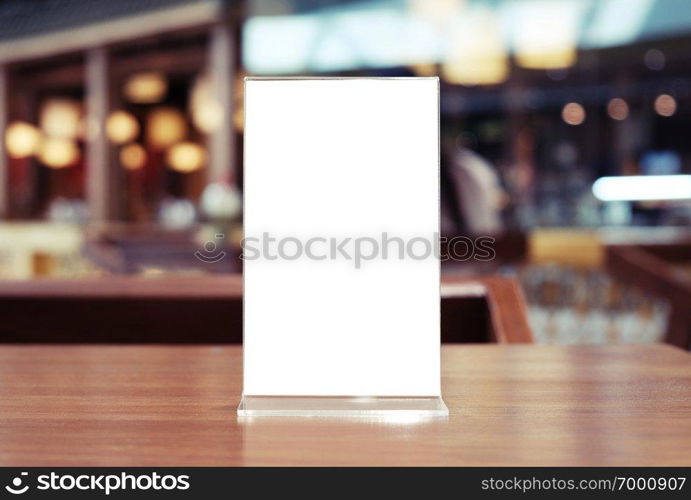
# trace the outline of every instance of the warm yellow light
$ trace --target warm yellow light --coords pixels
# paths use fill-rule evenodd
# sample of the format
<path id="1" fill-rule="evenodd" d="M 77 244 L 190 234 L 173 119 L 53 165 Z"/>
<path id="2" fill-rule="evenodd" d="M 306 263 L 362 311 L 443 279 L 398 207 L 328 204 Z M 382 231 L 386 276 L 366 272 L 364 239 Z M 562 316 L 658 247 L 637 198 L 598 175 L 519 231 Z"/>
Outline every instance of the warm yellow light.
<path id="1" fill-rule="evenodd" d="M 674 115 L 676 111 L 677 105 L 675 98 L 667 94 L 660 94 L 655 100 L 654 104 L 654 108 L 657 113 L 662 116 L 667 117 Z"/>
<path id="2" fill-rule="evenodd" d="M 562 118 L 564 122 L 570 125 L 576 126 L 581 124 L 585 121 L 586 115 L 585 110 L 582 105 L 574 102 L 572 102 L 565 105 L 562 110 Z"/>
<path id="3" fill-rule="evenodd" d="M 136 74 L 127 79 L 124 86 L 124 94 L 130 102 L 139 103 L 154 103 L 159 102 L 166 96 L 168 85 L 165 75 L 157 72 L 146 72 Z"/>
<path id="4" fill-rule="evenodd" d="M 79 149 L 74 141 L 68 139 L 56 138 L 51 137 L 44 140 L 39 153 L 39 158 L 42 163 L 51 168 L 58 169 L 64 168 L 70 166 L 78 160 L 80 154 Z"/>
<path id="5" fill-rule="evenodd" d="M 5 135 L 5 143 L 9 156 L 13 158 L 24 158 L 36 154 L 40 148 L 41 138 L 41 134 L 37 127 L 25 122 L 13 122 L 7 127 Z"/>
<path id="6" fill-rule="evenodd" d="M 443 28 L 447 24 L 466 8 L 466 0 L 408 0 L 407 5 L 409 11 L 412 16 L 432 23 Z"/>
<path id="7" fill-rule="evenodd" d="M 519 66 L 532 69 L 555 69 L 568 68 L 576 62 L 576 46 L 578 31 L 577 21 L 579 17 L 579 5 L 547 0 L 532 0 L 532 1 L 514 5 L 517 10 L 515 19 L 516 31 L 514 42 L 516 54 L 516 61 Z"/>
<path id="8" fill-rule="evenodd" d="M 434 63 L 420 63 L 416 64 L 410 65 L 410 69 L 418 76 L 424 77 L 437 76 L 437 65 Z"/>
<path id="9" fill-rule="evenodd" d="M 534 69 L 561 69 L 570 67 L 576 62 L 576 52 L 575 47 L 571 47 L 553 48 L 549 51 L 545 46 L 545 50 L 527 50 L 525 49 L 521 52 L 517 52 L 516 57 L 517 64 L 525 68 Z"/>
<path id="10" fill-rule="evenodd" d="M 200 169 L 205 165 L 207 158 L 206 150 L 198 144 L 190 142 L 184 142 L 173 145 L 167 152 L 167 161 L 171 169 L 180 172 L 192 172 Z"/>
<path id="11" fill-rule="evenodd" d="M 193 118 L 196 126 L 203 132 L 210 133 L 218 129 L 223 122 L 223 112 L 220 104 L 209 101 L 203 104 L 196 109 Z"/>
<path id="12" fill-rule="evenodd" d="M 187 126 L 183 114 L 175 108 L 161 107 L 151 111 L 147 118 L 147 125 L 146 136 L 148 143 L 157 148 L 163 149 L 183 140 L 187 134 Z"/>
<path id="13" fill-rule="evenodd" d="M 502 83 L 508 77 L 508 57 L 497 20 L 490 10 L 477 8 L 474 12 L 469 12 L 464 24 L 454 31 L 449 53 L 441 71 L 442 76 L 447 82 L 467 85 L 486 85 Z"/>
<path id="14" fill-rule="evenodd" d="M 117 144 L 122 144 L 130 142 L 138 136 L 140 128 L 136 119 L 132 114 L 122 110 L 118 110 L 111 113 L 108 118 L 106 124 L 106 130 L 108 138 L 113 142 Z"/>
<path id="15" fill-rule="evenodd" d="M 72 139 L 76 139 L 79 135 L 82 129 L 81 122 L 81 106 L 79 102 L 71 99 L 57 98 L 46 100 L 41 109 L 39 123 L 42 130 L 48 135 L 55 138 Z"/>
<path id="16" fill-rule="evenodd" d="M 214 98 L 211 82 L 208 75 L 200 75 L 195 82 L 190 95 L 190 101 L 189 105 L 190 111 L 194 125 L 200 130 L 205 133 L 210 133 L 218 129 L 223 123 L 224 116 L 222 107 L 218 100 Z"/>
<path id="17" fill-rule="evenodd" d="M 470 86 L 475 85 L 489 85 L 501 83 L 506 80 L 508 73 L 506 61 L 498 58 L 489 58 L 482 60 L 472 60 L 462 61 L 458 60 L 452 63 L 445 64 L 442 68 L 442 76 L 447 82 L 461 84 Z"/>
<path id="18" fill-rule="evenodd" d="M 620 98 L 613 98 L 608 102 L 607 106 L 607 110 L 608 114 L 612 119 L 617 120 L 624 120 L 628 117 L 629 113 L 629 107 L 627 103 L 624 99 Z"/>
<path id="19" fill-rule="evenodd" d="M 123 147 L 120 151 L 119 158 L 124 169 L 132 171 L 139 170 L 146 164 L 147 158 L 146 150 L 139 144 L 135 143 Z"/>

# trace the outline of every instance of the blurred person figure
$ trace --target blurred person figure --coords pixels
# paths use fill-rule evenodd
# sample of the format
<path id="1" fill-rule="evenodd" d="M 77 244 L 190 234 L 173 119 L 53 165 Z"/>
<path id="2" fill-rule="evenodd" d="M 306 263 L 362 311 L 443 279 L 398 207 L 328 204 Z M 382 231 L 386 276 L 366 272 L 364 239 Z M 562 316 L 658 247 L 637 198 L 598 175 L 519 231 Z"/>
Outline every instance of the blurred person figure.
<path id="1" fill-rule="evenodd" d="M 484 158 L 458 141 L 445 145 L 442 155 L 442 182 L 445 187 L 442 191 L 442 233 L 479 235 L 494 234 L 501 233 L 504 228 L 501 217 L 501 209 L 505 196 L 496 169 Z"/>

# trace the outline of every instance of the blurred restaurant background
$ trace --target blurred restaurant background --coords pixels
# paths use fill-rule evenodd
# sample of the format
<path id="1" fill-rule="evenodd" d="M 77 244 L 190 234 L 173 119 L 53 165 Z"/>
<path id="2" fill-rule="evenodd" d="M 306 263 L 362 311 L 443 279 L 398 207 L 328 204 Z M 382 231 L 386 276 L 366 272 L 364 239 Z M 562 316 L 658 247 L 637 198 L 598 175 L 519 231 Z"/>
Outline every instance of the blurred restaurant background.
<path id="1" fill-rule="evenodd" d="M 473 258 L 442 263 L 442 340 L 591 344 L 668 342 L 688 349 L 691 336 L 691 231 L 691 1 L 675 0 L 0 0 L 0 312 L 3 316 L 0 341 L 241 341 L 241 304 L 243 81 L 245 76 L 436 76 L 440 77 L 442 232 L 445 236 L 493 236 L 496 257 L 490 261 Z"/>

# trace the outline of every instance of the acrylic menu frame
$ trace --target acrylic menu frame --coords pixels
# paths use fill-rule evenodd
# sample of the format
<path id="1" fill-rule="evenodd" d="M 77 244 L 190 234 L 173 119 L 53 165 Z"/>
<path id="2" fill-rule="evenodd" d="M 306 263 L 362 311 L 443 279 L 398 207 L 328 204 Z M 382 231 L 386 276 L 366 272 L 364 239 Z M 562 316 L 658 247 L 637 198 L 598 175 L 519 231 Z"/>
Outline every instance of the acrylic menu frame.
<path id="1" fill-rule="evenodd" d="M 439 259 L 437 254 L 433 277 L 426 271 L 425 328 L 420 328 L 420 334 L 425 336 L 424 345 L 432 348 L 420 350 L 426 353 L 425 358 L 408 363 L 429 383 L 420 385 L 411 376 L 409 392 L 405 386 L 388 387 L 385 381 L 378 386 L 384 390 L 362 391 L 378 375 L 370 370 L 371 378 L 364 377 L 360 385 L 336 384 L 333 393 L 323 386 L 311 391 L 304 388 L 306 378 L 302 378 L 302 386 L 296 382 L 297 390 L 291 391 L 289 385 L 278 383 L 286 374 L 291 375 L 291 368 L 285 366 L 277 368 L 267 361 L 276 357 L 257 355 L 257 348 L 266 352 L 275 347 L 266 342 L 258 347 L 255 337 L 267 336 L 269 331 L 276 331 L 275 325 L 261 327 L 258 334 L 255 323 L 262 323 L 263 314 L 258 314 L 254 308 L 258 297 L 266 296 L 253 287 L 257 262 L 245 260 L 245 271 L 243 312 L 244 362 L 244 381 L 243 396 L 237 411 L 240 417 L 273 416 L 338 416 L 342 417 L 411 415 L 436 417 L 449 415 L 441 396 L 439 357 Z M 267 123 L 270 115 L 259 113 L 259 117 L 252 115 L 259 102 L 247 97 L 249 88 L 265 82 L 284 82 L 295 85 L 319 82 L 315 87 L 339 81 L 342 88 L 359 85 L 367 87 L 368 82 L 378 82 L 373 88 L 380 89 L 379 85 L 389 85 L 397 91 L 406 85 L 425 87 L 425 105 L 419 108 L 424 114 L 425 160 L 419 168 L 425 168 L 426 192 L 425 206 L 428 224 L 432 219 L 432 209 L 437 237 L 439 225 L 439 78 L 245 78 L 245 197 L 244 202 L 245 224 L 245 237 L 255 234 L 258 226 L 252 216 L 259 205 L 252 201 L 257 192 L 254 188 L 254 169 L 258 170 L 268 163 L 255 154 L 261 145 L 254 140 L 259 123 Z M 316 358 L 320 356 L 319 345 L 309 345 L 298 338 L 294 353 L 307 348 Z M 346 377 L 359 371 L 357 363 L 350 370 L 340 367 L 339 376 Z M 384 371 L 391 362 L 391 357 L 379 356 L 378 361 Z M 255 381 L 265 375 L 269 380 L 269 389 Z M 400 361 L 392 370 L 405 378 Z M 313 370 L 312 378 L 321 379 L 324 371 Z M 432 278 L 436 279 L 434 292 L 429 282 Z M 402 114 L 415 127 L 415 120 Z M 430 307 L 436 307 L 435 315 L 431 315 Z M 279 388 L 275 391 L 271 390 L 271 383 Z M 325 358 L 334 353 L 324 352 Z M 248 209 L 250 215 L 248 232 Z M 408 146 L 415 141 L 406 141 Z M 288 350 L 294 346 L 286 344 Z M 433 269 L 428 262 L 428 269 Z"/>

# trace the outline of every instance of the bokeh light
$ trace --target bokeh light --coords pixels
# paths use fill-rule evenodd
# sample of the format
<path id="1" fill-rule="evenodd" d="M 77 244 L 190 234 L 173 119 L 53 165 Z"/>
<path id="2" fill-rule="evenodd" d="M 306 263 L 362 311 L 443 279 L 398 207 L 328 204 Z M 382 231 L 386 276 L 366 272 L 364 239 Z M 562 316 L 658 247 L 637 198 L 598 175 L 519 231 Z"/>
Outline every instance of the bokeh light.
<path id="1" fill-rule="evenodd" d="M 167 79 L 162 73 L 156 72 L 142 72 L 134 75 L 127 79 L 124 86 L 124 94 L 130 102 L 143 104 L 160 102 L 166 95 L 168 87 Z"/>
<path id="2" fill-rule="evenodd" d="M 450 83 L 469 85 L 488 85 L 497 84 L 505 81 L 508 75 L 508 57 L 507 50 L 501 37 L 499 22 L 490 10 L 480 9 L 468 14 L 466 24 L 453 32 L 453 37 L 450 43 L 450 48 L 441 72 L 443 78 Z"/>
<path id="3" fill-rule="evenodd" d="M 9 156 L 13 158 L 24 158 L 35 154 L 39 151 L 41 140 L 41 133 L 37 127 L 25 122 L 13 122 L 7 128 L 5 136 L 5 143 Z"/>
<path id="4" fill-rule="evenodd" d="M 222 107 L 218 100 L 214 99 L 212 86 L 208 75 L 204 74 L 198 77 L 193 86 L 190 96 L 189 110 L 194 124 L 199 130 L 205 133 L 211 133 L 218 129 L 222 124 L 224 119 L 224 115 Z"/>
<path id="5" fill-rule="evenodd" d="M 154 147 L 164 149 L 174 144 L 183 140 L 187 134 L 187 124 L 181 111 L 177 109 L 169 107 L 162 107 L 152 110 L 147 119 L 146 138 L 148 143 Z"/>
<path id="6" fill-rule="evenodd" d="M 675 114 L 677 107 L 677 103 L 675 98 L 670 95 L 666 94 L 662 94 L 657 96 L 654 102 L 654 108 L 657 114 L 665 117 L 669 117 Z"/>
<path id="7" fill-rule="evenodd" d="M 111 112 L 107 120 L 106 127 L 106 132 L 109 139 L 116 144 L 122 144 L 130 142 L 136 138 L 139 134 L 140 128 L 136 119 L 132 114 L 121 110 Z"/>
<path id="8" fill-rule="evenodd" d="M 71 139 L 76 139 L 79 135 L 82 129 L 81 120 L 82 115 L 81 102 L 72 99 L 60 98 L 53 98 L 47 100 L 42 106 L 40 114 L 39 123 L 41 128 L 45 134 L 54 138 Z"/>
<path id="9" fill-rule="evenodd" d="M 578 30 L 577 21 L 578 6 L 569 3 L 538 0 L 538 1 L 526 2 L 519 8 L 514 4 L 517 10 L 515 22 L 516 28 L 514 39 L 516 54 L 516 63 L 521 67 L 533 69 L 556 69 L 572 67 L 575 63 L 577 56 L 576 47 Z"/>
<path id="10" fill-rule="evenodd" d="M 39 154 L 39 158 L 42 163 L 47 166 L 54 169 L 60 169 L 68 167 L 75 163 L 79 158 L 80 152 L 78 146 L 73 140 L 61 138 L 50 137 L 43 141 Z"/>
<path id="11" fill-rule="evenodd" d="M 613 98 L 608 102 L 607 106 L 607 110 L 608 114 L 612 119 L 621 121 L 626 119 L 629 115 L 629 108 L 628 104 L 624 99 L 620 98 Z"/>
<path id="12" fill-rule="evenodd" d="M 581 125 L 585 121 L 586 115 L 585 110 L 581 104 L 574 102 L 570 102 L 565 105 L 562 110 L 562 118 L 564 122 L 570 125 L 574 126 Z"/>
<path id="13" fill-rule="evenodd" d="M 141 170 L 145 166 L 147 159 L 147 155 L 146 151 L 142 145 L 135 143 L 124 146 L 119 153 L 120 162 L 124 169 L 131 171 Z"/>
<path id="14" fill-rule="evenodd" d="M 644 56 L 644 62 L 647 68 L 656 71 L 661 71 L 665 66 L 666 62 L 666 58 L 664 54 L 661 50 L 657 49 L 649 49 Z"/>
<path id="15" fill-rule="evenodd" d="M 171 147 L 167 153 L 167 162 L 171 169 L 182 173 L 192 172 L 201 169 L 205 164 L 207 160 L 207 154 L 205 149 L 198 144 L 191 142 L 181 142 Z"/>
<path id="16" fill-rule="evenodd" d="M 242 197 L 238 190 L 233 186 L 226 183 L 218 182 L 212 182 L 205 187 L 200 200 L 200 204 L 203 211 L 207 216 L 213 219 L 230 219 L 236 216 L 241 212 L 242 206 Z"/>

